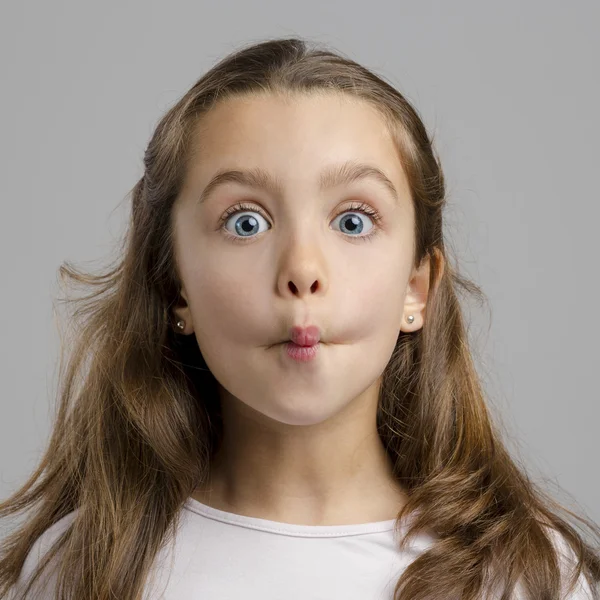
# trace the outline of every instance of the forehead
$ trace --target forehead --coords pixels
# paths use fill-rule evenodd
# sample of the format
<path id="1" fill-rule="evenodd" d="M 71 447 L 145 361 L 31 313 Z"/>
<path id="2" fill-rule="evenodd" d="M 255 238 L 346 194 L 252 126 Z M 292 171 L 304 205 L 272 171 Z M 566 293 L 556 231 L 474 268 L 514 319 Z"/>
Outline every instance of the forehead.
<path id="1" fill-rule="evenodd" d="M 261 147 L 277 144 L 285 144 L 289 149 L 301 150 L 309 143 L 317 139 L 323 143 L 328 142 L 327 147 L 340 143 L 381 147 L 393 143 L 384 121 L 377 111 L 365 101 L 337 93 L 307 93 L 288 95 L 269 93 L 262 93 L 228 98 L 217 103 L 200 121 L 196 135 L 197 150 L 201 152 L 205 149 L 207 155 L 213 154 L 212 150 L 217 148 L 230 151 L 261 150 L 255 146 L 258 140 Z"/>
<path id="2" fill-rule="evenodd" d="M 380 113 L 366 101 L 339 93 L 305 93 L 289 95 L 265 93 L 232 97 L 218 102 L 198 123 L 194 135 L 189 167 L 194 181 L 207 181 L 215 172 L 225 168 L 257 168 L 269 171 L 278 179 L 299 182 L 316 182 L 324 166 L 353 161 L 372 165 L 383 171 L 393 182 L 400 195 L 409 196 L 408 185 L 398 154 L 398 150 L 386 123 Z"/>

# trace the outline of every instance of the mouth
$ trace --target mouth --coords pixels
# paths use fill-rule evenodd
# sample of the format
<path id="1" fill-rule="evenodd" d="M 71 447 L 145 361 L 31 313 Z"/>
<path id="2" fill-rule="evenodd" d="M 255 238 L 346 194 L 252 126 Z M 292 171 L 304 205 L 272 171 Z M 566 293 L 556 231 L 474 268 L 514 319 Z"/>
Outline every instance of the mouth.
<path id="1" fill-rule="evenodd" d="M 299 344 L 289 339 L 285 339 L 280 342 L 279 345 L 282 344 L 287 344 L 300 348 L 311 348 L 316 346 L 323 342 L 322 341 L 312 344 Z"/>
<path id="2" fill-rule="evenodd" d="M 297 346 L 308 347 L 312 347 L 318 344 L 321 339 L 321 331 L 316 325 L 311 325 L 306 327 L 298 326 L 293 326 L 290 331 L 288 341 L 295 344 Z"/>
<path id="3" fill-rule="evenodd" d="M 288 357 L 297 362 L 304 363 L 312 362 L 318 355 L 322 345 L 321 341 L 310 345 L 301 345 L 289 340 L 284 341 L 278 344 L 284 346 L 284 350 Z"/>
<path id="4" fill-rule="evenodd" d="M 305 327 L 301 326 L 295 326 L 291 327 L 287 336 L 287 337 L 273 344 L 272 346 L 277 346 L 286 345 L 290 349 L 305 349 L 309 350 L 317 348 L 323 342 L 320 329 L 314 325 L 310 325 Z"/>

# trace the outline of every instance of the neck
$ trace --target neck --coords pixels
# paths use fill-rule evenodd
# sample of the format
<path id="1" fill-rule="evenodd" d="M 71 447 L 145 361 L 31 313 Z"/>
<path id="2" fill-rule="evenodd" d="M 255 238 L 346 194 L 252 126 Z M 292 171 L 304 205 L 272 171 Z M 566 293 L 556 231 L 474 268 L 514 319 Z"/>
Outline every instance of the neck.
<path id="1" fill-rule="evenodd" d="M 395 519 L 408 497 L 393 475 L 391 461 L 376 430 L 376 402 L 366 397 L 348 407 L 348 413 L 313 425 L 288 425 L 268 418 L 235 399 L 223 397 L 224 439 L 211 466 L 208 481 L 193 492 L 192 497 L 208 506 L 242 515 L 295 524 L 316 525 L 338 525 L 374 522 Z"/>

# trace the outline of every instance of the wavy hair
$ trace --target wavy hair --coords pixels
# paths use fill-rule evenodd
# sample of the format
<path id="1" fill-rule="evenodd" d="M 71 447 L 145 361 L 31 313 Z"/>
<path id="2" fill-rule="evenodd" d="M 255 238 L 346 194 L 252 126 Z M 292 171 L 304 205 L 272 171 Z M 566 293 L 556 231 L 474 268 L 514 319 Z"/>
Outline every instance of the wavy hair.
<path id="1" fill-rule="evenodd" d="M 424 326 L 415 332 L 401 332 L 382 379 L 376 424 L 398 480 L 410 496 L 396 519 L 412 517 L 404 544 L 425 527 L 435 532 L 438 539 L 405 569 L 395 586 L 394 600 L 481 599 L 491 589 L 501 589 L 502 600 L 512 598 L 521 585 L 527 599 L 559 600 L 564 578 L 553 532 L 562 537 L 575 561 L 568 583 L 573 586 L 581 574 L 594 589 L 600 578 L 600 555 L 568 521 L 566 514 L 586 524 L 599 540 L 600 527 L 565 508 L 532 482 L 506 450 L 486 402 L 469 345 L 461 294 L 481 299 L 484 293 L 452 264 L 443 237 L 443 211 L 447 202 L 444 175 L 432 141 L 416 110 L 389 82 L 343 55 L 298 38 L 267 40 L 240 48 L 213 66 L 161 117 L 144 154 L 144 174 L 130 191 L 131 218 L 112 264 L 96 274 L 62 263 L 59 280 L 84 285 L 87 293 L 61 299 L 75 308 L 69 318 L 75 334 L 68 344 L 62 338 L 57 405 L 51 436 L 40 462 L 28 481 L 0 506 L 0 518 L 29 509 L 28 518 L 4 540 L 0 549 L 0 597 L 16 583 L 31 548 L 42 533 L 73 510 L 76 518 L 39 564 L 28 585 L 32 585 L 55 556 L 58 573 L 55 599 L 140 599 L 156 553 L 176 532 L 181 507 L 192 491 L 207 480 L 210 462 L 222 438 L 223 428 L 215 379 L 203 359 L 194 336 L 177 336 L 172 312 L 181 288 L 174 258 L 171 212 L 192 153 L 192 134 L 199 120 L 220 100 L 237 95 L 268 93 L 342 93 L 364 100 L 378 110 L 392 134 L 409 183 L 415 211 L 415 267 L 428 255 L 431 259 L 431 287 Z"/>

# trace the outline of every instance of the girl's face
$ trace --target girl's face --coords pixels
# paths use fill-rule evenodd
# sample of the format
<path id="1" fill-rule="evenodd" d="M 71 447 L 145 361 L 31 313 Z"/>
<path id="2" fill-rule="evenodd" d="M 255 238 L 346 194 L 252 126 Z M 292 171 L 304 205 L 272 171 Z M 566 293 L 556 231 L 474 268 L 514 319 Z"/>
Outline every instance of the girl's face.
<path id="1" fill-rule="evenodd" d="M 174 316 L 185 320 L 185 335 L 194 332 L 205 361 L 221 387 L 221 398 L 233 400 L 250 415 L 292 425 L 314 425 L 361 404 L 358 398 L 377 398 L 381 375 L 390 358 L 401 328 L 409 332 L 421 327 L 429 265 L 413 273 L 414 214 L 408 186 L 395 147 L 380 115 L 366 103 L 335 94 L 294 96 L 292 100 L 274 95 L 237 97 L 220 102 L 197 126 L 194 152 L 181 193 L 174 206 L 173 219 L 176 262 L 182 281 L 181 301 Z M 315 359 L 301 363 L 287 356 L 285 344 L 293 325 L 317 325 L 322 336 Z M 339 170 L 344 163 L 370 166 L 390 180 L 388 184 L 372 175 L 341 182 Z M 238 170 L 238 181 L 226 177 L 219 185 L 208 185 L 219 171 Z M 411 325 L 404 319 L 411 314 L 416 318 Z M 251 177 L 255 184 L 241 183 Z"/>

